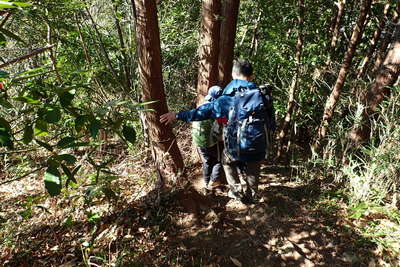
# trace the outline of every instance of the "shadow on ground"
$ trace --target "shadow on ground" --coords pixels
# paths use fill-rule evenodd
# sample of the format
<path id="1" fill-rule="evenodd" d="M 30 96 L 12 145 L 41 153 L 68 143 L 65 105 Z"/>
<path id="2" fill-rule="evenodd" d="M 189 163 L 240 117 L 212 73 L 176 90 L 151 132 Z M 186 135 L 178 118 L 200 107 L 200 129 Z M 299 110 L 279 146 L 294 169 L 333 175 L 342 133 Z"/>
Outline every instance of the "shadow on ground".
<path id="1" fill-rule="evenodd" d="M 249 206 L 226 198 L 223 188 L 205 196 L 190 187 L 183 189 L 170 189 L 164 192 L 152 191 L 139 202 L 94 222 L 74 222 L 70 224 L 44 225 L 33 226 L 31 231 L 19 234 L 17 238 L 22 248 L 2 263 L 11 266 L 40 266 L 44 265 L 74 266 L 92 263 L 99 265 L 106 265 L 110 262 L 116 262 L 121 266 L 366 266 L 374 261 L 372 252 L 374 248 L 369 241 L 362 238 L 341 223 L 341 218 L 335 213 L 322 213 L 314 209 L 310 203 L 319 198 L 321 185 L 317 180 L 305 185 L 294 185 L 286 182 L 288 169 L 283 170 L 266 168 L 260 182 L 260 201 Z"/>

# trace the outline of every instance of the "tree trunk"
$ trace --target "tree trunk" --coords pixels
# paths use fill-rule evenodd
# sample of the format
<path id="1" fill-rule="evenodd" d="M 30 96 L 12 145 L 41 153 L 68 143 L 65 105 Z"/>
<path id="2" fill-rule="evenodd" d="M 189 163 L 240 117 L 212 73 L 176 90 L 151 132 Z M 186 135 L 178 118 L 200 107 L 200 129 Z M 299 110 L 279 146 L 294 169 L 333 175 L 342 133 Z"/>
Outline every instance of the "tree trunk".
<path id="1" fill-rule="evenodd" d="M 314 149 L 319 148 L 319 143 L 326 135 L 328 130 L 329 122 L 331 121 L 337 103 L 340 97 L 342 89 L 344 85 L 347 74 L 349 70 L 359 41 L 361 37 L 363 32 L 363 28 L 365 24 L 365 20 L 370 9 L 372 0 L 363 0 L 362 5 L 358 19 L 353 31 L 347 50 L 346 54 L 337 79 L 333 89 L 325 105 L 323 116 L 320 126 L 318 130 L 318 136 L 316 141 L 314 145 Z"/>
<path id="2" fill-rule="evenodd" d="M 197 104 L 202 103 L 205 95 L 207 95 L 209 87 L 219 84 L 218 78 L 219 74 L 218 69 L 219 42 L 220 34 L 221 0 L 203 0 L 202 7 L 202 18 L 200 39 L 201 41 L 200 52 L 200 56 L 198 77 L 197 90 Z"/>
<path id="3" fill-rule="evenodd" d="M 378 26 L 373 35 L 372 41 L 367 53 L 363 60 L 357 77 L 358 79 L 362 79 L 364 76 L 367 69 L 368 64 L 372 56 L 376 49 L 377 45 L 378 42 L 381 36 L 382 31 L 385 26 L 385 19 L 387 19 L 387 15 L 390 8 L 390 4 L 386 4 L 384 9 L 383 16 L 380 17 L 379 21 Z"/>
<path id="4" fill-rule="evenodd" d="M 278 145 L 278 149 L 276 158 L 281 157 L 282 150 L 284 145 L 285 147 L 287 137 L 291 123 L 292 118 L 294 111 L 295 103 L 295 99 L 298 88 L 299 81 L 299 77 L 301 73 L 301 62 L 303 46 L 303 35 L 304 15 L 305 7 L 304 0 L 298 0 L 299 7 L 298 26 L 298 37 L 296 47 L 296 71 L 292 81 L 289 93 L 288 100 L 287 110 L 285 118 L 280 132 L 278 136 L 279 140 Z"/>
<path id="5" fill-rule="evenodd" d="M 379 69 L 382 63 L 385 58 L 389 44 L 390 44 L 393 33 L 393 29 L 392 24 L 394 25 L 394 24 L 398 23 L 400 10 L 400 3 L 398 3 L 397 10 L 396 10 L 391 23 L 387 26 L 387 30 L 386 33 L 383 38 L 380 48 L 376 54 L 374 65 L 373 70 L 372 68 L 372 73 L 376 74 L 376 73 Z"/>
<path id="6" fill-rule="evenodd" d="M 340 29 L 341 23 L 344 13 L 345 8 L 346 0 L 339 0 L 338 3 L 336 3 L 338 7 L 338 11 L 336 17 L 335 23 L 334 24 L 332 36 L 330 46 L 330 51 L 329 55 L 328 64 L 326 65 L 329 65 L 330 61 L 334 56 L 339 38 L 340 34 Z"/>
<path id="7" fill-rule="evenodd" d="M 155 0 L 132 0 L 135 8 L 136 6 L 136 32 L 138 49 L 140 82 L 142 89 L 142 102 L 154 101 L 158 102 L 145 106 L 155 111 L 145 111 L 145 121 L 147 125 L 153 153 L 153 157 L 155 161 L 158 173 L 161 173 L 163 177 L 172 177 L 178 174 L 182 170 L 184 166 L 182 157 L 176 142 L 176 139 L 170 127 L 160 123 L 159 118 L 160 115 L 168 112 L 162 77 L 161 62 L 161 51 L 156 4 Z"/>
<path id="8" fill-rule="evenodd" d="M 219 52 L 220 50 L 218 64 L 219 70 L 219 85 L 224 88 L 231 80 L 232 78 L 231 74 L 233 65 L 234 55 L 234 51 L 236 32 L 237 21 L 238 15 L 239 10 L 240 0 L 225 0 L 224 5 L 222 11 L 223 20 L 221 26 Z"/>
<path id="9" fill-rule="evenodd" d="M 359 125 L 354 125 L 352 130 L 349 134 L 349 138 L 353 143 L 358 144 L 365 142 L 369 139 L 371 131 L 370 118 L 375 112 L 378 106 L 383 100 L 387 96 L 391 93 L 389 87 L 394 85 L 399 76 L 400 70 L 400 24 L 396 24 L 391 47 L 386 57 L 377 74 L 374 82 L 368 89 L 368 91 L 364 100 L 364 109 L 361 122 Z"/>

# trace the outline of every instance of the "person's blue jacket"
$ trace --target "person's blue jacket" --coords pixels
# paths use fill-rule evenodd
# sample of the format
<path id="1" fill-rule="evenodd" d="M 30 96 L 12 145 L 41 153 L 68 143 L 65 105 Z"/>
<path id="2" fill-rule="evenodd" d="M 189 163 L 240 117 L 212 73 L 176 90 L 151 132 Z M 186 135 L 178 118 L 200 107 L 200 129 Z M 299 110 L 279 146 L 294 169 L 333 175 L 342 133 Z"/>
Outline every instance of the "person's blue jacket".
<path id="1" fill-rule="evenodd" d="M 204 104 L 195 109 L 190 110 L 186 111 L 182 111 L 177 114 L 177 119 L 187 122 L 195 121 L 199 121 L 209 119 L 224 118 L 228 118 L 229 109 L 233 104 L 233 97 L 236 91 L 240 88 L 256 88 L 256 83 L 250 82 L 243 80 L 236 80 L 231 81 L 225 88 L 223 92 L 222 96 L 213 101 L 209 103 Z"/>

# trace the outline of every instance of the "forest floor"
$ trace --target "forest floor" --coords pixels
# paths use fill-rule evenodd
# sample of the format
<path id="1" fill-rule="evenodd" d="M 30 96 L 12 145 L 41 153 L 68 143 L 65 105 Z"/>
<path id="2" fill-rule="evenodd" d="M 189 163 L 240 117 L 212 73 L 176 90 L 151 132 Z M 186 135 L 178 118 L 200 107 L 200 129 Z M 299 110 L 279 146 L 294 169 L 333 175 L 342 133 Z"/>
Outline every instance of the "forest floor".
<path id="1" fill-rule="evenodd" d="M 400 262 L 396 258 L 396 248 L 384 251 L 370 238 L 360 234 L 361 224 L 372 222 L 390 224 L 398 230 L 399 226 L 381 214 L 370 214 L 373 218 L 366 221 L 361 218 L 352 219 L 336 190 L 317 178 L 306 183 L 300 183 L 295 178 L 297 170 L 289 166 L 263 165 L 259 188 L 261 198 L 254 204 L 246 205 L 226 197 L 226 187 L 222 185 L 205 195 L 201 193 L 202 184 L 199 164 L 190 165 L 186 176 L 190 182 L 178 187 L 170 187 L 160 191 L 154 188 L 154 181 L 142 180 L 138 177 L 150 177 L 152 173 L 137 174 L 138 170 L 146 170 L 146 161 L 136 162 L 134 167 L 122 162 L 114 168 L 135 169 L 137 177 L 112 179 L 100 188 L 103 193 L 89 197 L 97 188 L 71 189 L 58 198 L 47 198 L 40 176 L 31 176 L 21 181 L 0 185 L 0 265 L 11 266 L 207 266 L 389 266 L 399 266 Z"/>

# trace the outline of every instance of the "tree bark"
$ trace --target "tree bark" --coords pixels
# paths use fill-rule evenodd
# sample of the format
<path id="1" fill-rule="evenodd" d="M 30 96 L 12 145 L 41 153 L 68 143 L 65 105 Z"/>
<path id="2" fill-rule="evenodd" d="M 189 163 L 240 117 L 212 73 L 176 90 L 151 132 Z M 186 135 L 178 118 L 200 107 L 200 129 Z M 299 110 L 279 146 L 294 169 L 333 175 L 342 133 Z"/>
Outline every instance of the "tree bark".
<path id="1" fill-rule="evenodd" d="M 382 39 L 380 48 L 376 54 L 374 65 L 373 70 L 372 68 L 372 73 L 376 74 L 382 63 L 385 58 L 389 44 L 390 44 L 393 33 L 393 29 L 392 25 L 398 23 L 399 19 L 400 7 L 400 3 L 398 3 L 397 8 L 394 15 L 391 23 L 389 22 L 386 33 Z"/>
<path id="2" fill-rule="evenodd" d="M 392 44 L 387 55 L 376 76 L 374 83 L 370 86 L 364 99 L 364 108 L 360 125 L 354 125 L 352 130 L 349 134 L 349 139 L 355 144 L 363 143 L 369 139 L 371 131 L 370 118 L 376 111 L 379 105 L 390 93 L 389 87 L 394 85 L 399 76 L 400 70 L 400 24 L 396 24 L 392 40 Z"/>
<path id="3" fill-rule="evenodd" d="M 331 40 L 330 45 L 330 51 L 329 55 L 328 64 L 326 65 L 329 65 L 330 61 L 334 56 L 339 38 L 340 34 L 340 28 L 342 19 L 344 14 L 345 8 L 346 0 L 339 0 L 337 4 L 338 10 L 335 21 L 334 26 L 332 29 L 333 31 Z"/>
<path id="4" fill-rule="evenodd" d="M 304 0 L 298 0 L 299 9 L 298 22 L 298 35 L 296 47 L 296 56 L 295 54 L 296 62 L 296 70 L 292 80 L 291 86 L 289 91 L 287 109 L 286 115 L 280 132 L 278 136 L 279 141 L 278 146 L 277 154 L 276 158 L 280 158 L 282 153 L 283 148 L 287 142 L 287 137 L 290 127 L 295 106 L 295 102 L 296 94 L 298 89 L 299 79 L 301 72 L 301 66 L 303 46 L 304 41 L 303 40 L 303 33 L 304 17 L 305 5 Z"/>
<path id="5" fill-rule="evenodd" d="M 373 37 L 371 41 L 371 46 L 370 46 L 366 55 L 363 60 L 357 77 L 358 79 L 362 79 L 364 76 L 367 69 L 368 64 L 372 56 L 376 49 L 377 45 L 378 42 L 381 36 L 382 31 L 385 26 L 385 19 L 387 19 L 387 15 L 389 10 L 390 10 L 390 4 L 386 4 L 384 9 L 383 16 L 380 17 L 379 21 L 378 26 L 373 35 Z"/>
<path id="6" fill-rule="evenodd" d="M 208 92 L 210 86 L 217 85 L 219 81 L 218 79 L 219 74 L 218 69 L 220 28 L 221 22 L 220 23 L 221 10 L 221 0 L 203 0 L 202 5 L 202 16 L 200 40 L 201 40 L 200 51 L 199 56 L 200 54 L 197 89 L 197 104 L 201 104 Z"/>
<path id="7" fill-rule="evenodd" d="M 332 119 L 335 108 L 339 100 L 341 93 L 343 87 L 355 53 L 358 43 L 361 38 L 365 24 L 365 20 L 369 11 L 371 6 L 372 0 L 363 0 L 362 5 L 358 19 L 353 31 L 346 53 L 345 57 L 338 76 L 333 89 L 325 105 L 323 116 L 320 126 L 319 126 L 317 139 L 314 145 L 314 149 L 319 148 L 319 143 L 322 139 L 326 137 L 328 130 L 329 123 Z"/>
<path id="8" fill-rule="evenodd" d="M 145 122 L 148 126 L 149 135 L 151 142 L 152 150 L 158 173 L 161 173 L 163 177 L 175 177 L 184 167 L 182 156 L 177 145 L 175 137 L 170 127 L 160 123 L 159 119 L 160 115 L 168 112 L 162 76 L 160 39 L 157 14 L 156 4 L 155 0 L 132 0 L 136 15 L 136 33 L 138 49 L 140 82 L 142 89 L 142 102 L 154 101 L 158 102 L 146 106 L 154 111 L 145 111 Z"/>
<path id="9" fill-rule="evenodd" d="M 224 88 L 231 80 L 232 78 L 231 74 L 233 65 L 234 55 L 234 51 L 236 32 L 237 21 L 240 3 L 240 0 L 225 0 L 222 11 L 223 20 L 221 26 L 220 38 L 218 67 L 219 69 L 219 85 Z"/>

